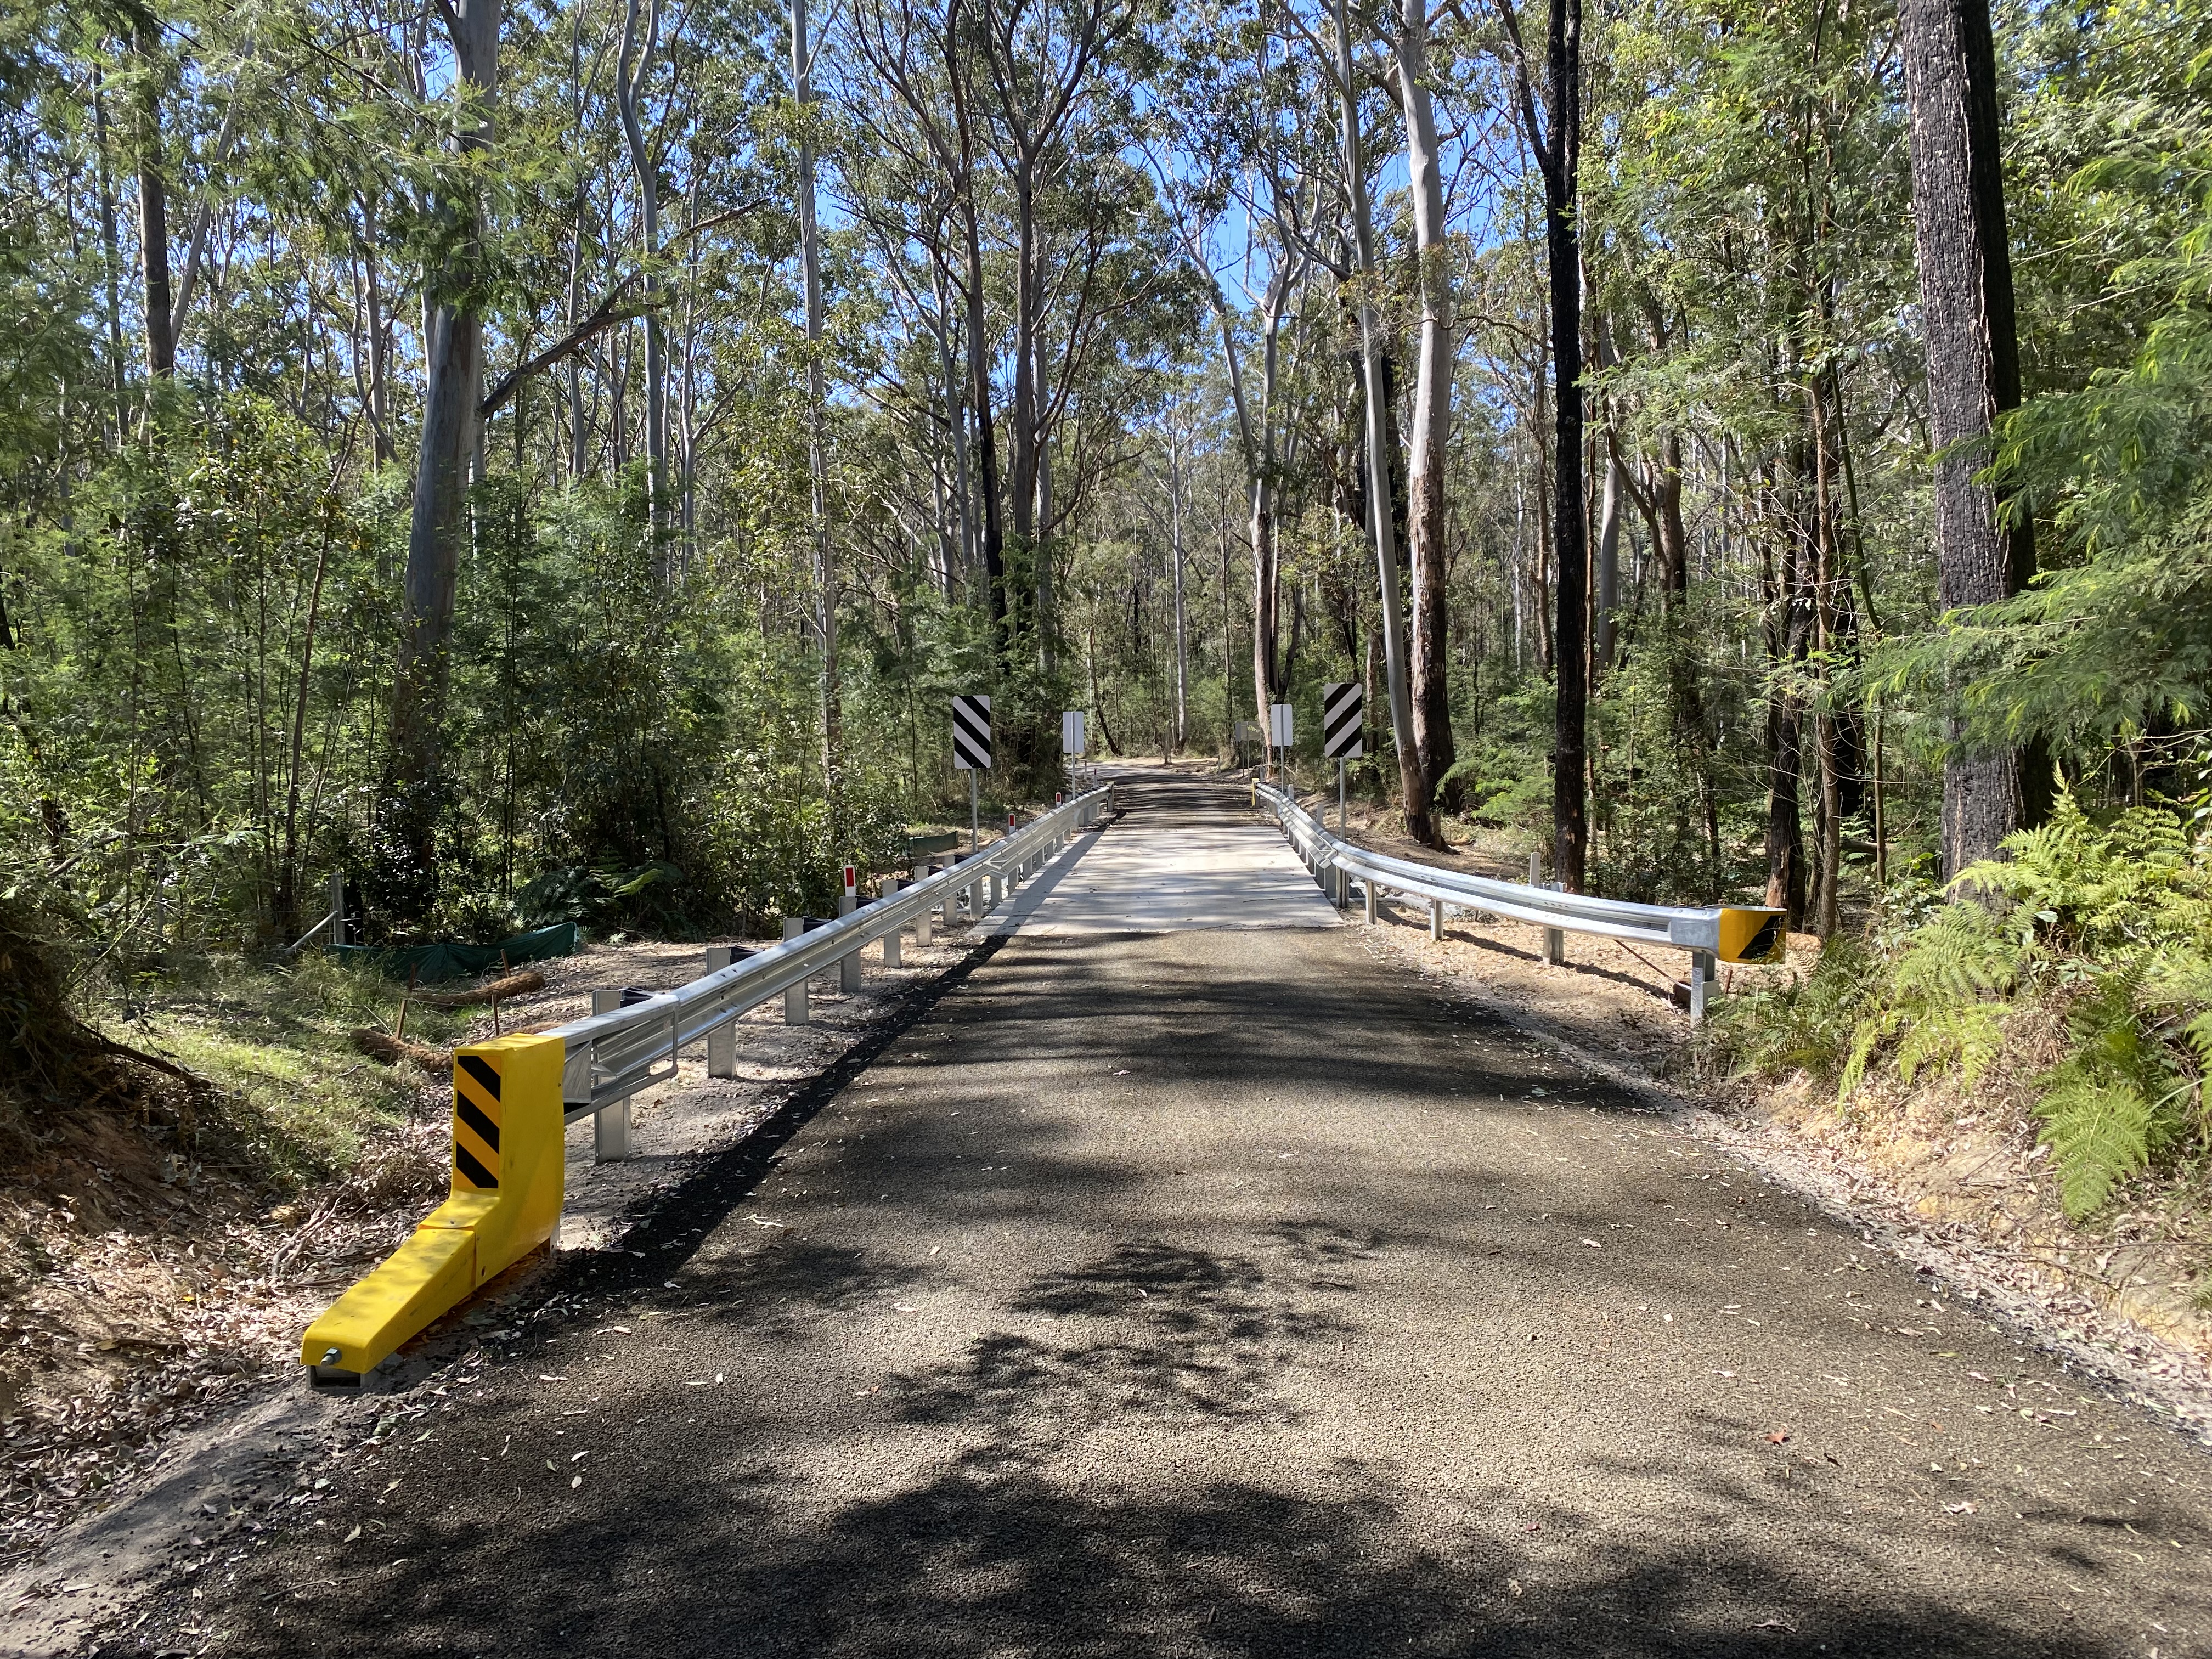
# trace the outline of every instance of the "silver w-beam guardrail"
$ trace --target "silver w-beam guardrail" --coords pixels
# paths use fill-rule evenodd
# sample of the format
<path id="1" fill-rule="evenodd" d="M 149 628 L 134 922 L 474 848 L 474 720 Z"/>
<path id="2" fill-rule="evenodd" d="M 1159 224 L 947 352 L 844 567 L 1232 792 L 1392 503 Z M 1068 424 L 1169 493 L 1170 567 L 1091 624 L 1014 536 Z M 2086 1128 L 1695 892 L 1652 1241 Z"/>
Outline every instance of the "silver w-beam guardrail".
<path id="1" fill-rule="evenodd" d="M 619 1108 L 635 1094 L 673 1075 L 678 1052 L 726 1030 L 748 1011 L 841 964 L 869 944 L 896 935 L 930 911 L 943 908 L 949 923 L 956 895 L 969 893 L 969 918 L 979 921 L 999 895 L 984 901 L 978 889 L 1018 879 L 1058 850 L 1070 834 L 1095 823 L 1113 794 L 1110 785 L 1081 795 L 932 876 L 861 905 L 850 914 L 665 993 L 608 1012 L 594 1014 L 551 1029 L 565 1045 L 562 1091 L 566 1121 Z"/>
<path id="2" fill-rule="evenodd" d="M 1255 783 L 1254 803 L 1269 812 L 1340 909 L 1350 903 L 1349 880 L 1356 876 L 1364 885 L 1368 921 L 1375 921 L 1378 892 L 1388 890 L 1430 900 L 1431 935 L 1441 939 L 1446 904 L 1540 926 L 1546 930 L 1546 957 L 1555 963 L 1564 959 L 1562 934 L 1571 932 L 1688 951 L 1689 1015 L 1702 1019 L 1715 962 L 1765 963 L 1781 960 L 1787 944 L 1782 910 L 1747 907 L 1669 907 L 1594 897 L 1532 883 L 1524 884 L 1445 870 L 1378 854 L 1331 834 L 1285 792 L 1271 785 Z"/>
<path id="3" fill-rule="evenodd" d="M 678 1053 L 704 1041 L 711 1075 L 735 1074 L 735 1024 L 742 1015 L 782 992 L 787 1020 L 804 1022 L 807 981 L 836 968 L 847 988 L 858 988 L 860 950 L 881 940 L 887 965 L 898 963 L 902 932 L 911 924 L 925 943 L 930 913 L 940 908 L 949 927 L 965 893 L 967 921 L 978 921 L 1000 902 L 1004 890 L 1043 866 L 1076 831 L 1095 826 L 1113 801 L 1112 784 L 1084 793 L 946 868 L 793 938 L 759 951 L 672 990 L 538 1033 L 519 1033 L 459 1048 L 454 1054 L 452 1194 L 397 1251 L 319 1316 L 302 1336 L 301 1358 L 319 1383 L 357 1383 L 400 1346 L 496 1275 L 551 1239 L 562 1206 L 565 1125 L 593 1115 L 597 1157 L 628 1157 L 629 1101 L 637 1092 L 674 1076 Z"/>

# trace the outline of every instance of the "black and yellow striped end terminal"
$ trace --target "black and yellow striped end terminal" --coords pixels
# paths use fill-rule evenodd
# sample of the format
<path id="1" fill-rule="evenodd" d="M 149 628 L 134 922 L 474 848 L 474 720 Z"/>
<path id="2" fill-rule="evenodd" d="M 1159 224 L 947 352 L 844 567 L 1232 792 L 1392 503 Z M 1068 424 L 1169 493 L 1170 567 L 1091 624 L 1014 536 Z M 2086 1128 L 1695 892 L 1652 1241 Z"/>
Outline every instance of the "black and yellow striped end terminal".
<path id="1" fill-rule="evenodd" d="M 1778 909 L 1725 908 L 1720 912 L 1717 955 L 1720 961 L 1735 963 L 1770 963 L 1784 960 L 1787 946 L 1786 913 Z"/>
<path id="2" fill-rule="evenodd" d="M 453 1135 L 454 1190 L 495 1192 L 500 1187 L 502 1078 L 493 1054 L 465 1053 L 457 1056 L 454 1069 L 453 1131 Z"/>

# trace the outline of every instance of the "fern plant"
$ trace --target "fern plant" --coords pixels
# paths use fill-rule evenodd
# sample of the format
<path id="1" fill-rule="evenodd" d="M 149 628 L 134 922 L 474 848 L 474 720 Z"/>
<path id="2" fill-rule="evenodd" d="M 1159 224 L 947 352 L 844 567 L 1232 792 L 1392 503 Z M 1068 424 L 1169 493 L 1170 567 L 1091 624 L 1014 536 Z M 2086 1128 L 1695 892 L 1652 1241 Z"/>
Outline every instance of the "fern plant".
<path id="1" fill-rule="evenodd" d="M 1895 1040 L 1894 1061 L 1901 1079 L 1909 1085 L 1930 1064 L 1955 1063 L 1966 1086 L 1972 1088 L 2002 1048 L 2002 1019 L 2009 1006 L 2008 997 L 2019 981 L 2026 946 L 2018 935 L 2008 933 L 1991 912 L 1979 904 L 1959 903 L 1943 908 L 1909 933 L 1858 1024 L 1838 1084 L 1838 1100 L 1847 1100 L 1860 1087 L 1869 1063 L 1881 1046 Z"/>
<path id="2" fill-rule="evenodd" d="M 2099 974 L 2068 1010 L 2067 1027 L 2073 1048 L 2064 1060 L 2036 1079 L 2040 1096 L 2033 1109 L 2044 1124 L 2038 1139 L 2051 1146 L 2063 1207 L 2070 1218 L 2083 1219 L 2102 1207 L 2118 1183 L 2149 1167 L 2154 1156 L 2186 1127 L 2179 1109 L 2194 1091 L 2193 1084 L 2156 1030 L 2154 1012 L 2143 1005 L 2147 964 L 2136 963 Z"/>
<path id="3" fill-rule="evenodd" d="M 1848 1103 L 1878 1066 L 1909 1085 L 1931 1068 L 1952 1067 L 1964 1089 L 1974 1089 L 2004 1048 L 2007 1015 L 2026 1003 L 2062 1010 L 2067 1043 L 2062 1059 L 2033 1079 L 2039 1140 L 2048 1146 L 2064 1211 L 2078 1222 L 2101 1210 L 2121 1184 L 2174 1155 L 2212 1155 L 2212 1113 L 2201 1079 L 2212 1067 L 2212 845 L 2203 829 L 2209 815 L 2138 806 L 2100 817 L 2064 793 L 2047 824 L 2008 838 L 2006 860 L 1974 865 L 1953 885 L 1981 899 L 1942 905 L 1863 941 L 1833 940 L 1803 984 L 1742 1000 L 1717 1036 L 1750 1072 L 1805 1071 L 1836 1080 L 1839 1102 Z"/>

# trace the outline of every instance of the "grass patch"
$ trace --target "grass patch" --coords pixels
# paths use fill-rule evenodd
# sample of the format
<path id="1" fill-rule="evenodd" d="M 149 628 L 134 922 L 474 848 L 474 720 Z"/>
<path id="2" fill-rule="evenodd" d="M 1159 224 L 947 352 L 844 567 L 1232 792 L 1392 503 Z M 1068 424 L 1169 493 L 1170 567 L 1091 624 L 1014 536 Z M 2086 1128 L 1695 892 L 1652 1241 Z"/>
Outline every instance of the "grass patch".
<path id="1" fill-rule="evenodd" d="M 281 967 L 227 956 L 204 959 L 118 1009 L 131 1041 L 165 1053 L 216 1085 L 221 1099 L 214 1121 L 202 1124 L 201 1154 L 270 1188 L 289 1192 L 346 1172 L 358 1161 L 368 1137 L 423 1111 L 428 1092 L 423 1079 L 357 1053 L 349 1035 L 358 1026 L 396 1029 L 403 992 L 380 975 L 317 956 Z M 427 1043 L 447 1044 L 466 1026 L 467 1015 L 430 1009 L 418 996 L 408 1006 L 407 1036 Z"/>

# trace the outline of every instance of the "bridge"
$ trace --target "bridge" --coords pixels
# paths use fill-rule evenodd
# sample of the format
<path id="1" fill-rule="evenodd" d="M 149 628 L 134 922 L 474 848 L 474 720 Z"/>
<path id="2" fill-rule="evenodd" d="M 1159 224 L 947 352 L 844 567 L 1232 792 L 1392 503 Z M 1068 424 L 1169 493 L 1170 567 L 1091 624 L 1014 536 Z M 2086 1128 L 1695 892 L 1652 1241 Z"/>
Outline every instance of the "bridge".
<path id="1" fill-rule="evenodd" d="M 2212 1646 L 2206 1462 L 2182 1437 L 2048 1358 L 2004 1322 L 1875 1247 L 1843 1218 L 1726 1151 L 1650 1093 L 1616 1085 L 1381 954 L 1244 789 L 1143 777 L 1118 786 L 1116 808 L 1022 856 L 1025 881 L 975 922 L 977 946 L 746 1142 L 706 1161 L 611 1249 L 562 1251 L 493 1287 L 500 1298 L 427 1338 L 430 1371 L 401 1412 L 365 1395 L 331 1482 L 259 1547 L 206 1579 L 196 1609 L 233 1653 L 919 1655 L 2178 1655 Z M 610 1111 L 629 1065 L 615 1039 L 564 1091 L 568 1116 Z M 687 1042 L 726 1014 L 727 999 L 665 1012 Z"/>

